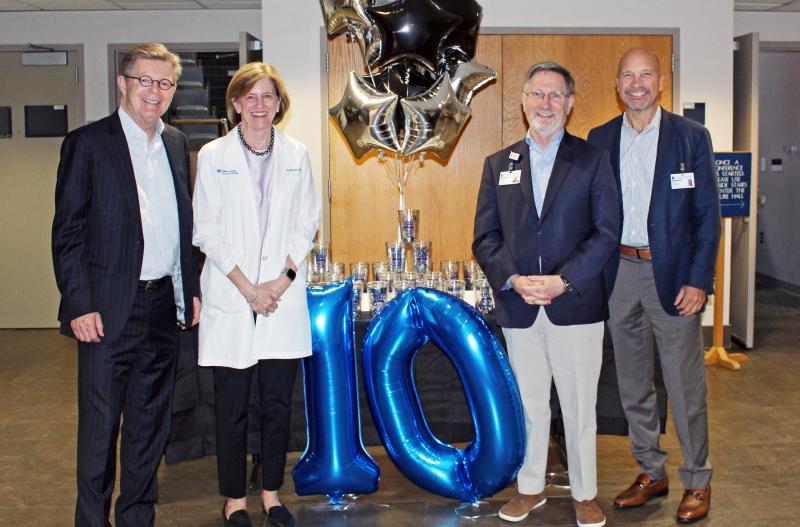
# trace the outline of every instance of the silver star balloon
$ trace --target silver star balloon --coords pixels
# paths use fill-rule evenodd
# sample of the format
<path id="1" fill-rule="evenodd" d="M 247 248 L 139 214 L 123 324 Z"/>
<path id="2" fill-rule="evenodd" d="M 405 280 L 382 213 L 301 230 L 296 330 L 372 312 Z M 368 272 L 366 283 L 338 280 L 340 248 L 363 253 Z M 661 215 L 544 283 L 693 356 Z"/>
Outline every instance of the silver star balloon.
<path id="1" fill-rule="evenodd" d="M 470 60 L 472 61 L 460 63 L 457 67 L 451 79 L 452 84 L 458 100 L 464 104 L 469 105 L 474 93 L 482 88 L 486 85 L 496 80 L 496 71 L 492 68 L 479 63 L 474 60 Z"/>
<path id="2" fill-rule="evenodd" d="M 368 17 L 365 11 L 367 0 L 319 0 L 321 5 L 328 35 L 334 35 L 350 31 L 356 33 L 362 31 L 366 31 L 372 26 L 372 22 Z"/>
<path id="3" fill-rule="evenodd" d="M 374 149 L 385 149 L 396 153 L 401 150 L 394 122 L 394 115 L 399 97 L 397 95 L 380 92 L 359 78 L 354 72 L 350 72 L 347 85 L 340 102 L 328 111 L 345 138 L 354 156 L 359 159 Z"/>
<path id="4" fill-rule="evenodd" d="M 429 90 L 417 96 L 404 98 L 400 100 L 405 116 L 404 134 L 402 152 L 405 157 L 416 153 L 429 151 L 446 161 L 455 147 L 458 138 L 470 115 L 470 108 L 458 100 L 448 73 L 444 73 Z"/>
<path id="5" fill-rule="evenodd" d="M 382 43 L 379 29 L 373 25 L 368 29 L 351 32 L 352 37 L 357 41 L 364 60 L 365 68 L 368 72 L 377 63 L 381 55 Z"/>

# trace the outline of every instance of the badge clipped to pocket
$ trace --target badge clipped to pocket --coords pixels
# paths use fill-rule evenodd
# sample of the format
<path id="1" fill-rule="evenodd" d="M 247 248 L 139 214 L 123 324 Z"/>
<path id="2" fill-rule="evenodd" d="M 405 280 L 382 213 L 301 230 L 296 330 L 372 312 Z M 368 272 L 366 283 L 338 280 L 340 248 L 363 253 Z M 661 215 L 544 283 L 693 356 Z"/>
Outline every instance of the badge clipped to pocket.
<path id="1" fill-rule="evenodd" d="M 671 187 L 673 190 L 684 189 L 691 189 L 695 187 L 694 172 L 684 172 L 682 173 L 675 173 L 670 175 L 671 181 Z"/>
<path id="2" fill-rule="evenodd" d="M 521 170 L 512 170 L 510 171 L 505 171 L 500 173 L 499 184 L 500 186 L 509 185 L 519 184 L 521 176 Z"/>

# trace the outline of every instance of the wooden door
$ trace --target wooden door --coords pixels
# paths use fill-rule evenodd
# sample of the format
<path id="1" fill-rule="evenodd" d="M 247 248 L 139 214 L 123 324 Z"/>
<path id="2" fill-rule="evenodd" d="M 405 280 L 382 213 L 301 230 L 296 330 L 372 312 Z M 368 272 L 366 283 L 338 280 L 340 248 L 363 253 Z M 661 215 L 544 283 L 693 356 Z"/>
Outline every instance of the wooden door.
<path id="1" fill-rule="evenodd" d="M 622 108 L 614 88 L 618 59 L 625 50 L 635 46 L 648 47 L 659 55 L 665 79 L 661 102 L 665 108 L 672 110 L 672 35 L 481 35 L 479 39 L 476 58 L 479 62 L 497 69 L 497 82 L 476 93 L 471 102 L 472 116 L 447 165 L 429 159 L 411 178 L 407 188 L 406 207 L 420 210 L 420 239 L 432 241 L 435 269 L 441 259 L 471 259 L 472 231 L 476 199 L 485 157 L 523 138 L 527 128 L 521 108 L 522 77 L 532 64 L 541 60 L 555 60 L 570 69 L 576 79 L 576 102 L 566 128 L 575 135 L 585 138 L 590 129 L 619 114 Z M 397 237 L 398 192 L 373 154 L 359 162 L 352 156 L 343 137 L 328 119 L 330 175 L 330 216 L 332 256 L 334 260 L 347 263 L 356 260 L 385 261 L 384 243 Z M 362 72 L 363 68 L 353 44 L 340 37 L 329 41 L 328 106 L 333 106 L 339 101 L 350 71 Z"/>
<path id="2" fill-rule="evenodd" d="M 567 123 L 567 130 L 574 135 L 585 138 L 591 129 L 620 114 L 623 108 L 616 91 L 615 82 L 619 57 L 627 50 L 633 47 L 645 47 L 654 51 L 659 57 L 664 82 L 661 103 L 667 110 L 672 110 L 672 35 L 506 35 L 503 40 L 503 145 L 508 146 L 524 137 L 527 127 L 521 105 L 521 95 L 523 79 L 526 72 L 534 63 L 547 60 L 556 62 L 569 69 L 576 81 L 574 106 Z"/>
<path id="3" fill-rule="evenodd" d="M 498 82 L 483 89 L 472 98 L 472 115 L 447 166 L 428 158 L 409 180 L 406 192 L 406 207 L 420 210 L 419 238 L 432 241 L 433 260 L 471 258 L 472 227 L 482 164 L 485 157 L 501 148 L 502 124 L 502 100 L 500 87 L 501 53 L 501 36 L 480 36 L 476 57 L 478 61 L 498 70 Z M 330 167 L 331 253 L 334 260 L 346 263 L 358 260 L 375 261 L 385 260 L 385 242 L 397 238 L 398 191 L 373 153 L 360 162 L 352 156 L 345 140 L 329 119 L 330 151 Z M 347 44 L 343 37 L 329 42 L 329 106 L 333 106 L 340 100 L 350 70 L 363 71 L 353 57 L 352 44 Z"/>

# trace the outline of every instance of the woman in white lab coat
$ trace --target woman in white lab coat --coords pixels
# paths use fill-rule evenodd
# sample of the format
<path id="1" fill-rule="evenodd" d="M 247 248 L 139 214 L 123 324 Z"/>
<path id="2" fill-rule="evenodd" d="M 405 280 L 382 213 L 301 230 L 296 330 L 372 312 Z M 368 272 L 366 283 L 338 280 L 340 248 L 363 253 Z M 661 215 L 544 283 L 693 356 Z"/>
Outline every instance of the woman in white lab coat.
<path id="1" fill-rule="evenodd" d="M 310 323 L 306 297 L 306 257 L 318 227 L 320 210 L 305 146 L 275 129 L 286 113 L 290 102 L 283 82 L 274 67 L 258 62 L 241 66 L 232 79 L 226 93 L 228 118 L 236 126 L 230 133 L 204 146 L 199 153 L 194 202 L 194 243 L 207 256 L 201 279 L 203 302 L 199 335 L 199 365 L 213 367 L 215 389 L 216 441 L 220 493 L 227 498 L 223 506 L 224 526 L 251 526 L 246 509 L 247 434 L 250 385 L 254 373 L 261 396 L 262 511 L 272 526 L 293 526 L 293 518 L 277 495 L 282 484 L 289 436 L 290 401 L 299 358 L 311 355 Z"/>

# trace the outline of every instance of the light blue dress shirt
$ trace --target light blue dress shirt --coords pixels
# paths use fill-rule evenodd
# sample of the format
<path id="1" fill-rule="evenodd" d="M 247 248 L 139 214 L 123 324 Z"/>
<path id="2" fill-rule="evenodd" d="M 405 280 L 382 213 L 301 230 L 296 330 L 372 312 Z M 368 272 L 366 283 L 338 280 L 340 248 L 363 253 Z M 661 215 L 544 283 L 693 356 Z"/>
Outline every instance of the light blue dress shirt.
<path id="1" fill-rule="evenodd" d="M 532 138 L 529 131 L 526 135 L 525 140 L 529 147 L 529 155 L 531 171 L 531 179 L 534 198 L 534 202 L 538 215 L 541 216 L 542 208 L 547 188 L 559 147 L 564 135 L 564 128 L 554 135 L 547 147 L 543 148 L 538 145 Z M 502 290 L 511 289 L 510 276 Z M 539 273 L 541 274 L 542 264 L 540 257 L 539 264 Z"/>
<path id="2" fill-rule="evenodd" d="M 621 244 L 634 247 L 648 247 L 649 239 L 647 224 L 657 155 L 661 115 L 660 106 L 648 125 L 639 134 L 629 123 L 627 115 L 623 113 L 620 143 L 620 178 L 624 218 L 622 231 Z"/>
<path id="3" fill-rule="evenodd" d="M 545 197 L 547 188 L 554 164 L 557 152 L 564 135 L 563 127 L 551 140 L 547 147 L 543 148 L 534 141 L 528 131 L 525 140 L 529 147 L 529 152 L 533 193 L 537 214 L 541 216 L 543 202 Z"/>

